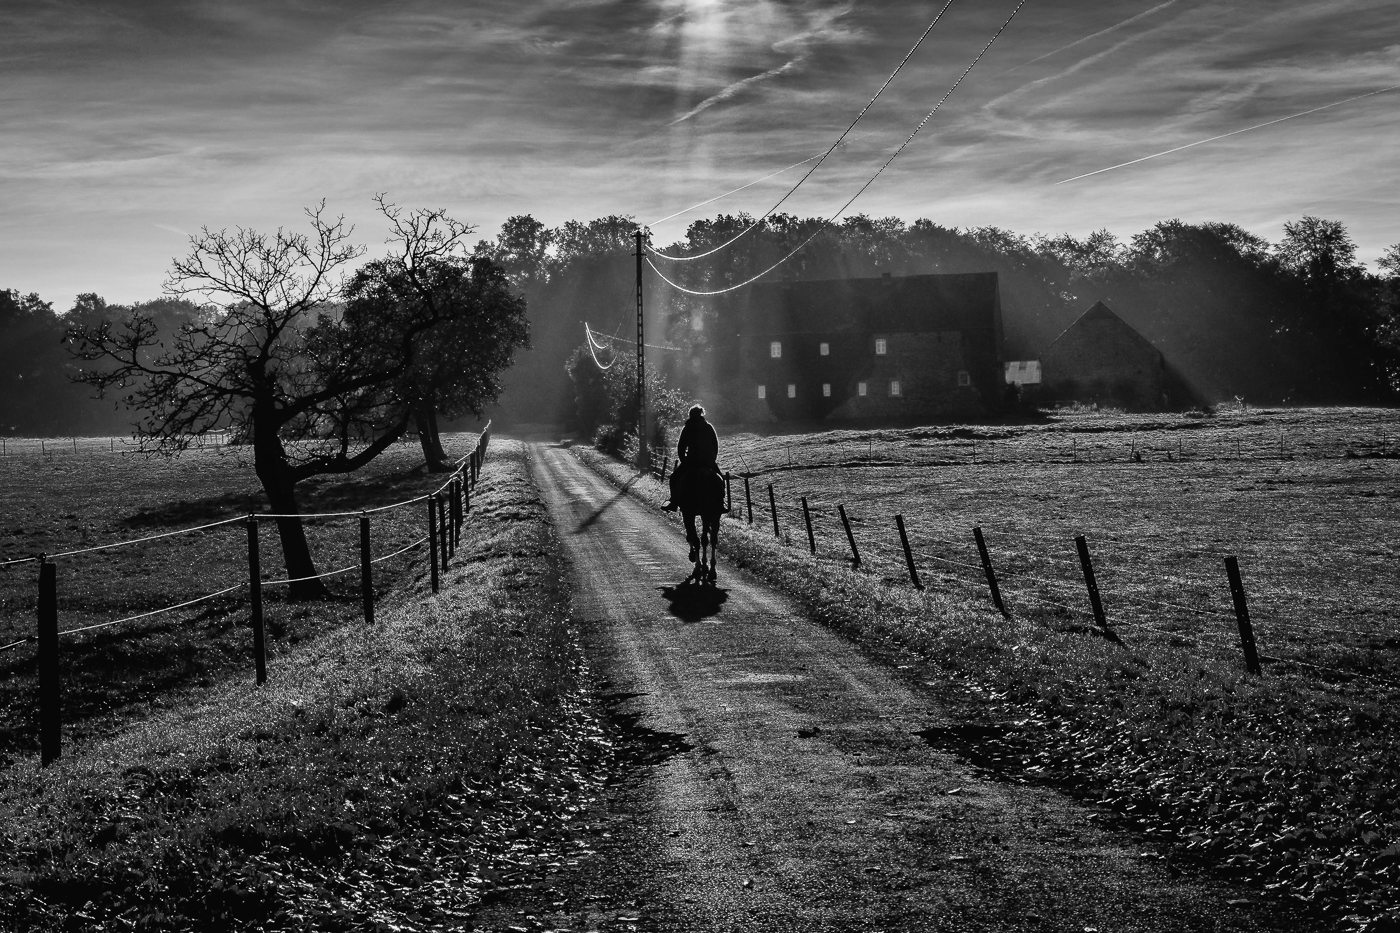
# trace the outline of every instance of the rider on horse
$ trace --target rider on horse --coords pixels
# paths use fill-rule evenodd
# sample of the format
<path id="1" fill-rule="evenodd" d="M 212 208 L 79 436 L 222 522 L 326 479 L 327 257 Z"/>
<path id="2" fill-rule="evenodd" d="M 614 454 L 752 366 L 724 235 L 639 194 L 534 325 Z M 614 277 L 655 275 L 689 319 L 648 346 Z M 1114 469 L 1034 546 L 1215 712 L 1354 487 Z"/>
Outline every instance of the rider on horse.
<path id="1" fill-rule="evenodd" d="M 677 446 L 677 464 L 670 478 L 670 500 L 662 507 L 668 511 L 675 511 L 678 507 L 681 488 L 679 482 L 682 477 L 696 471 L 717 472 L 718 438 L 715 429 L 705 418 L 704 409 L 698 405 L 690 408 L 689 417 L 680 434 Z"/>

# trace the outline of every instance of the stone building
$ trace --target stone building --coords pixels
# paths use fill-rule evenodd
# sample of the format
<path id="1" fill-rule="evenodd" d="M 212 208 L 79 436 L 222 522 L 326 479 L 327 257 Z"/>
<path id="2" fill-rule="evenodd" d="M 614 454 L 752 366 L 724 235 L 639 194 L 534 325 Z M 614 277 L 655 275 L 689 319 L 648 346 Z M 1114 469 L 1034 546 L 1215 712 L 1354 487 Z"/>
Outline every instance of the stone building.
<path id="1" fill-rule="evenodd" d="M 1159 410 L 1168 407 L 1168 373 L 1162 353 L 1100 300 L 1079 317 L 1046 348 L 1041 357 L 1041 387 L 1039 397 L 1046 401 L 1077 401 L 1141 411 Z"/>
<path id="2" fill-rule="evenodd" d="M 997 273 L 979 273 L 794 282 L 754 286 L 746 306 L 737 310 L 737 372 L 729 379 L 730 415 L 737 421 L 901 422 L 980 415 L 996 408 L 1005 389 L 1001 362 L 1002 328 Z"/>

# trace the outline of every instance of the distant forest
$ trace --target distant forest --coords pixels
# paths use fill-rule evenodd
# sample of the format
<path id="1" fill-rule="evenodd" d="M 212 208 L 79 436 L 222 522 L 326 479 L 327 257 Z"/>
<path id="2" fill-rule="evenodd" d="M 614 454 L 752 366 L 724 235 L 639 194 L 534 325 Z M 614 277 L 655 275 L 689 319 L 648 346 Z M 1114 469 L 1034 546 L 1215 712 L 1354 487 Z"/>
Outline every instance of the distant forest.
<path id="1" fill-rule="evenodd" d="M 1252 404 L 1393 404 L 1400 395 L 1400 243 L 1390 247 L 1373 272 L 1362 266 L 1343 223 L 1310 217 L 1286 224 L 1283 241 L 1273 244 L 1233 224 L 1163 221 L 1124 242 L 1105 229 L 1085 237 L 1024 235 L 994 227 L 949 228 L 930 221 L 854 216 L 822 233 L 765 281 L 988 271 L 999 272 L 1007 359 L 1033 359 L 1080 314 L 1100 299 L 1157 346 L 1203 404 L 1241 397 Z M 495 417 L 508 423 L 574 421 L 574 394 L 566 367 L 585 352 L 583 325 L 624 338 L 635 337 L 634 219 L 617 215 L 550 228 L 526 215 L 509 218 L 496 238 L 479 242 L 475 251 L 499 262 L 527 303 L 533 349 L 518 354 Z M 73 308 L 60 312 L 36 295 L 0 289 L 0 431 L 14 435 L 127 434 L 132 416 L 70 381 L 77 365 L 62 343 L 68 324 L 98 321 L 118 309 L 91 293 L 79 296 Z M 647 354 L 675 387 L 703 394 L 693 378 L 706 351 L 724 347 L 732 336 L 732 299 L 690 296 L 664 285 L 649 267 L 645 273 L 648 342 L 672 348 Z M 655 262 L 669 278 L 695 291 L 710 291 L 744 281 L 780 260 L 820 228 L 821 219 L 775 215 L 717 254 L 691 263 Z M 696 255 L 728 241 L 754 221 L 741 213 L 694 222 L 680 242 L 660 248 L 671 255 Z M 140 305 L 170 333 L 206 312 L 188 301 L 160 297 Z"/>

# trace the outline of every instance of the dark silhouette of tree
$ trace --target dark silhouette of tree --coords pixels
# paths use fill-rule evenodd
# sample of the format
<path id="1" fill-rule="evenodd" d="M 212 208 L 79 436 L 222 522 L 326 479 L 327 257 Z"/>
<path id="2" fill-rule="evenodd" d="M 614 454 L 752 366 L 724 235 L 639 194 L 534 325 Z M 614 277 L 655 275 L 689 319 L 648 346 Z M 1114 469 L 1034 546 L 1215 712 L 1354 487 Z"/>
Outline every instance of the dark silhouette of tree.
<path id="1" fill-rule="evenodd" d="M 101 391 L 121 391 L 128 406 L 141 412 L 137 434 L 151 451 L 177 456 L 199 433 L 229 425 L 252 445 L 255 470 L 275 514 L 297 514 L 297 484 L 313 476 L 352 472 L 370 462 L 406 432 L 414 412 L 398 392 L 422 358 L 420 335 L 442 324 L 444 316 L 475 311 L 464 304 L 418 304 L 413 315 L 374 327 L 350 324 L 338 303 L 345 267 L 361 255 L 343 218 L 326 219 L 323 204 L 307 212 L 311 235 L 279 231 L 270 235 L 247 229 L 204 231 L 191 238 L 191 253 L 173 263 L 165 288 L 172 297 L 199 296 L 205 304 L 202 318 L 182 324 L 177 335 L 161 347 L 153 309 L 132 309 L 118 320 L 70 327 L 67 338 L 76 357 L 96 367 L 83 370 L 78 378 Z M 394 229 L 392 261 L 407 269 L 426 270 L 450 259 L 466 228 L 437 212 L 416 212 L 406 218 L 380 202 Z M 317 598 L 325 592 L 316 574 L 299 518 L 277 519 L 287 573 L 294 599 Z"/>
<path id="2" fill-rule="evenodd" d="M 503 268 L 486 256 L 464 256 L 455 252 L 470 229 L 457 223 L 440 211 L 424 210 L 405 212 L 381 202 L 382 212 L 391 220 L 395 241 L 404 247 L 395 255 L 363 266 L 345 287 L 346 307 L 338 333 L 346 348 L 333 356 L 352 368 L 365 366 L 365 348 L 373 348 L 384 358 L 373 361 L 382 367 L 389 367 L 405 342 L 411 342 L 412 363 L 385 390 L 387 394 L 376 402 L 383 408 L 406 408 L 414 421 L 429 471 L 443 471 L 450 468 L 439 438 L 438 417 L 452 420 L 469 412 L 477 416 L 502 393 L 500 374 L 512 363 L 516 349 L 529 345 L 526 300 L 512 291 Z"/>
<path id="3" fill-rule="evenodd" d="M 48 426 L 60 421 L 66 395 L 62 369 L 65 358 L 61 348 L 62 323 L 50 304 L 33 293 L 24 295 L 12 290 L 0 290 L 0 430 L 15 434 L 52 434 Z"/>

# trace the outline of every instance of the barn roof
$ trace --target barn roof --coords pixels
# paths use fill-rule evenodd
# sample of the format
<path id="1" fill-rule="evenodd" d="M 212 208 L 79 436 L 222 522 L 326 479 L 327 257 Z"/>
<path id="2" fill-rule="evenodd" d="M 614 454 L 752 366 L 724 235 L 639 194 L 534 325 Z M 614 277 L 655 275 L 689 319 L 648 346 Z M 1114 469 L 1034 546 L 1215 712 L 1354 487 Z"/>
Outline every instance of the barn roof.
<path id="1" fill-rule="evenodd" d="M 751 302 L 742 322 L 743 334 L 818 333 L 847 331 L 870 332 L 908 332 L 996 330 L 999 313 L 998 281 L 996 272 L 956 274 L 933 274 L 893 277 L 820 280 L 755 285 Z"/>
<path id="2" fill-rule="evenodd" d="M 1101 328 L 1107 326 L 1120 328 L 1141 343 L 1156 350 L 1155 346 L 1116 313 L 1100 300 L 1078 317 L 1046 347 L 1047 353 L 1070 334 L 1077 333 L 1087 327 L 1096 325 Z"/>

